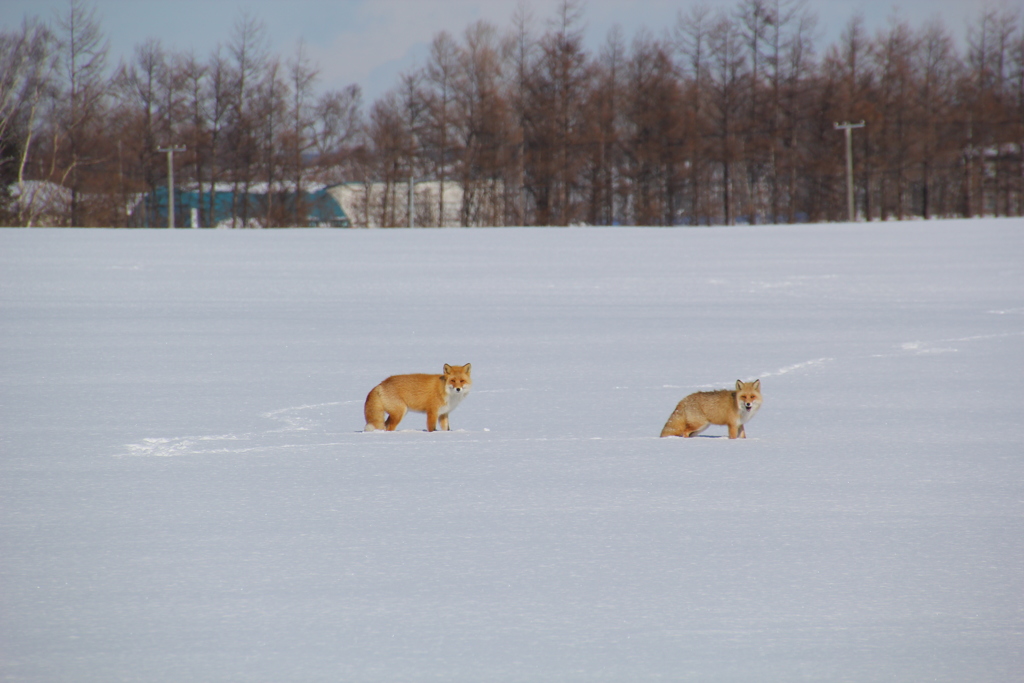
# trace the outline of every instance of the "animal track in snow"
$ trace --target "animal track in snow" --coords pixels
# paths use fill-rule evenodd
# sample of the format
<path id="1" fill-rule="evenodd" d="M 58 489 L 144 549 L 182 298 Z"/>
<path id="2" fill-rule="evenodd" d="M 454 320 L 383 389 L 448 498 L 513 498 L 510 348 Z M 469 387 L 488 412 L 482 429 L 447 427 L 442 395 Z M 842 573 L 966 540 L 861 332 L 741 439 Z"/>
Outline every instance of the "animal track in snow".
<path id="1" fill-rule="evenodd" d="M 309 411 L 350 402 L 329 402 L 291 407 L 263 413 L 262 417 L 282 424 L 279 428 L 256 432 L 233 434 L 146 438 L 138 443 L 126 444 L 127 452 L 121 455 L 163 457 L 183 455 L 215 454 L 219 453 L 234 454 L 263 450 L 269 447 L 281 447 L 280 445 L 268 446 L 264 437 L 268 435 L 309 431 L 320 425 L 320 421 L 309 414 Z M 258 445 L 244 446 L 244 442 L 251 442 Z"/>
<path id="2" fill-rule="evenodd" d="M 914 341 L 902 343 L 899 348 L 904 351 L 921 354 L 956 353 L 959 349 L 943 345 L 1019 336 L 1024 336 L 1024 332 L 1012 332 L 969 336 L 929 341 Z"/>
<path id="3" fill-rule="evenodd" d="M 779 376 L 787 374 L 792 372 L 806 369 L 835 360 L 829 356 L 821 358 L 810 360 L 784 367 L 774 371 L 767 371 L 760 374 L 757 378 Z"/>

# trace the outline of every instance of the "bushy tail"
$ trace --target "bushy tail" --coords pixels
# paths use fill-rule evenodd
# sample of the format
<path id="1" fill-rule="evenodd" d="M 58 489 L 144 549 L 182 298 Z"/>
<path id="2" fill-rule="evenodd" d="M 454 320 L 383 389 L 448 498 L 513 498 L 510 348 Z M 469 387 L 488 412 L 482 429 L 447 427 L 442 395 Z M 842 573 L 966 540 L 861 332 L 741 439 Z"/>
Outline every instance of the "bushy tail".
<path id="1" fill-rule="evenodd" d="M 364 407 L 364 415 L 366 422 L 364 431 L 384 430 L 385 411 L 380 394 L 382 388 L 378 385 L 371 390 L 368 395 Z"/>
<path id="2" fill-rule="evenodd" d="M 685 421 L 681 426 L 678 420 L 672 419 L 676 416 L 673 415 L 666 423 L 661 432 L 660 437 L 675 436 L 685 436 Z"/>

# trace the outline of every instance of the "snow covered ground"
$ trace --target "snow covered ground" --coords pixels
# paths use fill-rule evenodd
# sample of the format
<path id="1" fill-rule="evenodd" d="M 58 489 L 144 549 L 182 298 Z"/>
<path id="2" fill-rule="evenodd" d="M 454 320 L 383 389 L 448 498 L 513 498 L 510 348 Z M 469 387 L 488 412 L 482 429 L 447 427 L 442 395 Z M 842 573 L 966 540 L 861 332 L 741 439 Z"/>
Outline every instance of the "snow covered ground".
<path id="1" fill-rule="evenodd" d="M 0 230 L 0 680 L 101 682 L 706 681 L 1018 681 L 1024 679 L 1024 221 L 967 221 L 697 229 L 570 229 L 195 231 Z M 474 390 L 451 417 L 452 433 L 426 433 L 422 414 L 409 414 L 396 433 L 362 433 L 364 395 L 385 376 L 472 362 Z M 657 438 L 676 402 L 692 391 L 760 376 L 766 401 L 742 440 L 728 440 L 719 426 L 692 440 Z"/>

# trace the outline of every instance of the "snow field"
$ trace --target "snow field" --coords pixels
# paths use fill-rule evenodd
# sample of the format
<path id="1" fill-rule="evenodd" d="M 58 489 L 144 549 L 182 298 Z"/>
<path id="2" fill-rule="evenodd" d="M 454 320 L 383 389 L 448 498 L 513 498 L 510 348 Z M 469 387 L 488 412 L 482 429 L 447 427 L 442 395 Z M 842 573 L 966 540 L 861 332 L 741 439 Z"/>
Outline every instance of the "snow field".
<path id="1" fill-rule="evenodd" d="M 1024 224 L 1017 219 L 914 223 L 694 229 L 512 229 L 356 231 L 0 231 L 0 679 L 15 681 L 623 681 L 1011 681 L 1024 672 L 1024 449 L 1016 377 L 1024 366 Z M 396 433 L 362 433 L 364 395 L 386 375 L 473 362 L 474 389 L 451 416 L 452 432 L 427 434 L 422 414 L 409 413 Z M 742 440 L 729 441 L 720 426 L 690 440 L 656 438 L 676 403 L 687 393 L 761 377 L 765 402 Z"/>

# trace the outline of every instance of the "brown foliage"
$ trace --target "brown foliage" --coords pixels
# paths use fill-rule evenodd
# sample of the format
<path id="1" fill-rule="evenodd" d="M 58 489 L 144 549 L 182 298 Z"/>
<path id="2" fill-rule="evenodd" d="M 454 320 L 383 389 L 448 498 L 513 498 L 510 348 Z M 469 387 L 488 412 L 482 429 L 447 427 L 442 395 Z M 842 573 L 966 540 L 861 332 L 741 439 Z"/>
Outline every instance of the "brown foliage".
<path id="1" fill-rule="evenodd" d="M 690 9 L 662 39 L 642 30 L 629 44 L 614 30 L 595 55 L 585 48 L 582 4 L 563 0 L 539 36 L 522 6 L 505 32 L 479 21 L 456 38 L 445 32 L 435 36 L 426 65 L 404 74 L 393 90 L 370 106 L 364 119 L 359 88 L 317 94 L 317 70 L 302 50 L 285 63 L 268 52 L 262 24 L 242 14 L 226 47 L 205 58 L 172 52 L 154 40 L 139 44 L 132 60 L 104 77 L 105 49 L 98 25 L 83 0 L 75 0 L 52 31 L 36 22 L 0 39 L 0 60 L 7 78 L 0 82 L 0 168 L 5 186 L 35 180 L 60 184 L 71 200 L 49 219 L 61 225 L 153 225 L 157 211 L 150 200 L 167 179 L 161 145 L 185 145 L 188 151 L 177 158 L 177 180 L 208 198 L 217 188 L 233 188 L 236 197 L 262 186 L 270 199 L 259 209 L 237 199 L 234 225 L 303 225 L 305 206 L 285 196 L 318 184 L 346 182 L 385 188 L 368 214 L 379 225 L 405 224 L 409 180 L 434 180 L 441 189 L 416 211 L 419 224 L 523 225 L 615 224 L 694 225 L 846 219 L 844 140 L 834 121 L 866 121 L 854 134 L 855 202 L 861 219 L 1024 214 L 1024 29 L 1019 12 L 983 10 L 967 29 L 967 49 L 961 55 L 949 31 L 935 22 L 918 28 L 895 19 L 871 37 L 855 15 L 837 43 L 817 55 L 813 40 L 815 20 L 796 0 L 738 0 L 733 10 Z M 11 225 L 32 223 L 32 212 L 0 192 L 0 217 Z M 206 208 L 200 222 L 213 223 Z"/>

